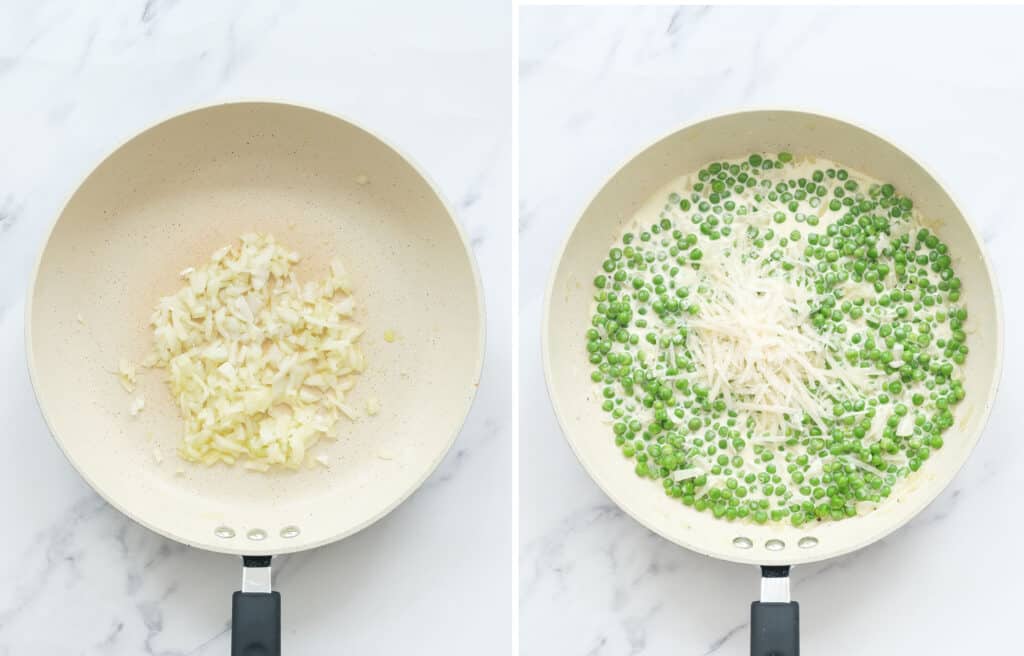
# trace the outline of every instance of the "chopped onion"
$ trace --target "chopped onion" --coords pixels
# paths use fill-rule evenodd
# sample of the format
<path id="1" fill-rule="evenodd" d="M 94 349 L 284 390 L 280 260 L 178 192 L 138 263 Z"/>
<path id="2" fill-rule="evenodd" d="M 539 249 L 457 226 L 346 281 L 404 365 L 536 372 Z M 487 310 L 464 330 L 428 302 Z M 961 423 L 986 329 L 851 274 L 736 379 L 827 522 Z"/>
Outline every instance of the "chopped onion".
<path id="1" fill-rule="evenodd" d="M 300 285 L 291 269 L 300 256 L 281 246 L 269 235 L 249 234 L 242 236 L 240 245 L 218 248 L 206 265 L 187 268 L 180 273 L 186 284 L 175 294 L 161 299 L 151 317 L 155 351 L 143 363 L 167 370 L 167 383 L 183 414 L 186 430 L 178 453 L 186 460 L 208 464 L 244 462 L 245 469 L 262 472 L 281 466 L 298 469 L 320 437 L 332 437 L 341 415 L 355 420 L 359 413 L 345 402 L 345 392 L 351 389 L 366 364 L 357 343 L 363 331 L 353 320 L 355 306 L 349 278 L 340 261 L 333 261 L 326 278 Z M 121 383 L 134 385 L 134 365 L 122 362 Z"/>
<path id="2" fill-rule="evenodd" d="M 119 366 L 117 374 L 119 378 L 119 382 L 126 391 L 130 393 L 134 391 L 136 384 L 136 368 L 133 362 L 123 358 L 119 362 Z"/>

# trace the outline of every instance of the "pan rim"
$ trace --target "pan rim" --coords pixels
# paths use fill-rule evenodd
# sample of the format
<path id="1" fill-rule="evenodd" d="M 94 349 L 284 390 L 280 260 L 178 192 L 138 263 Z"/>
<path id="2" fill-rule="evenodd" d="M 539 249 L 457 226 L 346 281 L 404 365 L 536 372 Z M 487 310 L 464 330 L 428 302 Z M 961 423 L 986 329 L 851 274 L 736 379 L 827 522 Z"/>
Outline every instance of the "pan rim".
<path id="1" fill-rule="evenodd" d="M 622 160 L 587 199 L 569 227 L 551 266 L 545 290 L 541 331 L 541 357 L 548 396 L 562 434 L 580 465 L 594 483 L 617 507 L 643 527 L 670 542 L 705 556 L 732 563 L 756 565 L 781 564 L 796 565 L 825 561 L 851 553 L 887 537 L 924 511 L 953 481 L 973 454 L 990 417 L 1002 378 L 1004 338 L 1002 296 L 988 253 L 976 227 L 946 183 L 919 157 L 888 137 L 885 133 L 857 122 L 822 111 L 795 106 L 745 106 L 737 109 L 704 114 L 660 134 Z M 994 347 L 995 364 L 986 399 L 981 408 L 981 419 L 977 428 L 968 435 L 968 449 L 966 455 L 950 472 L 948 480 L 926 498 L 915 512 L 890 524 L 871 538 L 845 544 L 823 556 L 816 556 L 808 552 L 780 552 L 775 556 L 769 554 L 759 557 L 741 552 L 728 556 L 675 537 L 643 520 L 626 504 L 620 502 L 621 495 L 613 492 L 614 486 L 609 485 L 587 467 L 575 441 L 569 437 L 570 433 L 555 392 L 550 351 L 551 307 L 557 276 L 567 249 L 578 227 L 596 198 L 623 169 L 656 145 L 682 131 L 723 118 L 769 112 L 795 114 L 838 122 L 870 134 L 907 156 L 931 178 L 947 196 L 962 218 L 979 249 L 983 266 L 992 286 L 996 339 Z"/>
<path id="2" fill-rule="evenodd" d="M 331 110 L 310 103 L 274 98 L 238 97 L 191 105 L 183 109 L 161 115 L 158 119 L 146 122 L 142 128 L 119 140 L 89 167 L 65 196 L 60 208 L 48 226 L 33 264 L 26 293 L 24 322 L 26 359 L 33 392 L 50 435 L 69 464 L 97 495 L 123 515 L 143 527 L 173 541 L 206 551 L 229 555 L 281 555 L 308 550 L 336 542 L 359 532 L 382 519 L 411 497 L 434 473 L 450 451 L 463 428 L 477 396 L 487 350 L 486 335 L 486 301 L 478 264 L 469 239 L 450 202 L 420 164 L 405 151 L 363 124 Z M 34 295 L 44 255 L 56 228 L 71 201 L 93 173 L 104 163 L 135 139 L 168 122 L 193 114 L 214 109 L 242 105 L 273 105 L 318 113 L 347 124 L 368 134 L 405 161 L 424 182 L 442 205 L 449 220 L 455 229 L 470 266 L 477 309 L 478 339 L 480 345 L 474 361 L 471 393 L 466 397 L 465 406 L 444 446 L 418 479 L 381 510 L 360 522 L 326 538 L 305 542 L 301 539 L 282 548 L 236 547 L 226 544 L 222 546 L 190 540 L 158 526 L 147 519 L 130 513 L 115 499 L 97 486 L 90 475 L 78 465 L 68 452 L 54 428 L 45 402 L 39 390 L 33 344 L 32 315 Z"/>

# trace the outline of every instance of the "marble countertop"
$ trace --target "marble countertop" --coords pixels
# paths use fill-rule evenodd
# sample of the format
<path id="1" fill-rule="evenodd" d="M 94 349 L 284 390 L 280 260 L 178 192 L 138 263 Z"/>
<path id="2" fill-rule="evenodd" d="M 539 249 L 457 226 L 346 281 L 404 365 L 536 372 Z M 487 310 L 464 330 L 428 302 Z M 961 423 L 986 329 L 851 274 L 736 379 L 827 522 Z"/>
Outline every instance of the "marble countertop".
<path id="1" fill-rule="evenodd" d="M 521 651 L 525 654 L 604 655 L 747 654 L 749 603 L 758 596 L 757 568 L 714 561 L 679 548 L 645 530 L 611 504 L 576 462 L 559 431 L 545 391 L 538 349 L 543 292 L 556 252 L 583 205 L 623 160 L 662 134 L 703 115 L 755 106 L 794 106 L 822 110 L 876 128 L 927 162 L 946 182 L 982 233 L 1003 289 L 1007 333 L 1003 384 L 987 429 L 971 459 L 946 492 L 902 531 L 849 556 L 793 570 L 793 595 L 801 603 L 804 651 L 809 654 L 1001 653 L 1017 642 L 1019 555 L 1024 529 L 1019 511 L 1024 455 L 1015 413 L 1023 400 L 1022 312 L 1015 285 L 1024 277 L 1024 221 L 1018 178 L 1024 143 L 1019 117 L 1024 97 L 1024 59 L 1020 55 L 1021 9 L 544 8 L 527 7 L 520 13 L 520 383 L 521 387 L 520 532 Z"/>
<path id="2" fill-rule="evenodd" d="M 452 203 L 472 242 L 483 277 L 488 309 L 488 351 L 483 381 L 469 420 L 451 453 L 423 489 L 384 520 L 353 537 L 324 548 L 275 560 L 275 586 L 283 595 L 284 643 L 287 653 L 416 654 L 512 654 L 516 586 L 513 505 L 515 441 L 511 429 L 514 251 L 507 246 L 515 240 L 512 6 L 461 1 L 439 3 L 307 2 L 160 0 L 102 3 L 22 0 L 0 7 L 0 416 L 5 456 L 0 461 L 0 527 L 0 654 L 7 656 L 63 654 L 227 654 L 230 593 L 240 585 L 239 559 L 188 549 L 144 530 L 102 503 L 65 461 L 44 427 L 28 380 L 23 343 L 24 300 L 30 269 L 44 234 L 66 195 L 112 146 L 161 118 L 197 105 L 238 98 L 292 99 L 339 112 L 387 136 L 421 164 Z"/>

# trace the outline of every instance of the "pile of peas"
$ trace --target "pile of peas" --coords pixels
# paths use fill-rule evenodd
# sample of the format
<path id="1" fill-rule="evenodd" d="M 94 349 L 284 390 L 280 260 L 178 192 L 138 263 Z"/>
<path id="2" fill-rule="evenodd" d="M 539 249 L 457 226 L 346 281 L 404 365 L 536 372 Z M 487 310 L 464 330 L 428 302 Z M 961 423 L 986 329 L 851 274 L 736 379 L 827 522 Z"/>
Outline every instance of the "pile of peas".
<path id="1" fill-rule="evenodd" d="M 839 520 L 866 512 L 890 496 L 896 483 L 922 467 L 954 421 L 954 409 L 965 397 L 960 371 L 969 352 L 964 327 L 967 316 L 948 246 L 916 220 L 910 198 L 899 195 L 891 184 L 876 183 L 837 167 L 815 169 L 803 177 L 791 154 L 783 152 L 773 157 L 755 153 L 745 160 L 709 163 L 684 190 L 670 194 L 661 215 L 611 248 L 594 280 L 594 311 L 585 342 L 604 413 L 609 414 L 615 443 L 640 476 L 661 482 L 665 494 L 694 509 L 728 520 L 788 522 L 797 527 L 812 521 Z M 793 419 L 782 443 L 754 443 L 754 417 L 733 407 L 733 401 L 722 394 L 713 399 L 687 349 L 688 319 L 701 316 L 701 299 L 710 284 L 700 276 L 701 261 L 709 248 L 726 249 L 732 256 L 759 258 L 770 271 L 814 292 L 805 316 L 810 329 L 828 338 L 850 365 L 869 372 L 873 388 L 854 398 L 827 398 L 833 412 L 819 422 L 806 416 Z M 867 286 L 874 294 L 846 296 L 852 285 Z"/>

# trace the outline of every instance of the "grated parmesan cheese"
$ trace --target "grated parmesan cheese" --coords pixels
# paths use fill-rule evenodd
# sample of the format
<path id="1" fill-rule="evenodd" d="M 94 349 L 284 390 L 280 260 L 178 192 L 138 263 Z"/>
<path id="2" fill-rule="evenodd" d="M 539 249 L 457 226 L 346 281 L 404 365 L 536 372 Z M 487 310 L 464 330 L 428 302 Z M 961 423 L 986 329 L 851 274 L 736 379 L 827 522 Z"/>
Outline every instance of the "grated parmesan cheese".
<path id="1" fill-rule="evenodd" d="M 805 414 L 822 428 L 822 418 L 832 411 L 832 398 L 844 399 L 857 396 L 864 385 L 865 373 L 836 354 L 838 346 L 815 330 L 806 317 L 813 298 L 802 275 L 769 265 L 765 260 L 742 259 L 731 254 L 728 248 L 708 249 L 700 267 L 699 276 L 706 284 L 704 293 L 699 293 L 700 314 L 686 323 L 688 330 L 686 347 L 694 356 L 700 376 L 710 385 L 709 399 L 717 399 L 722 393 L 731 407 L 750 412 L 758 435 L 785 435 L 787 429 L 799 430 Z"/>

